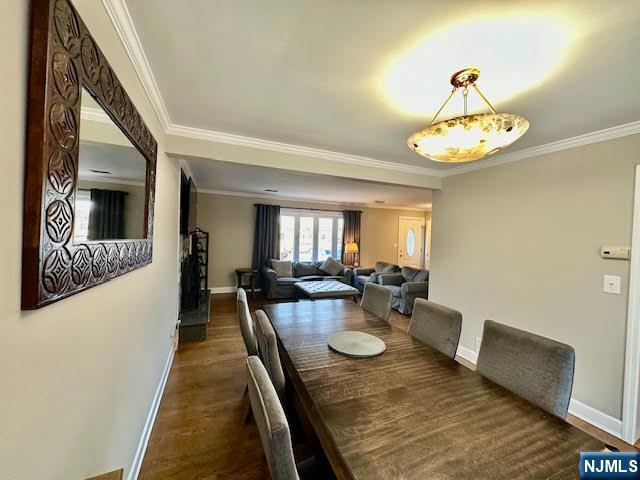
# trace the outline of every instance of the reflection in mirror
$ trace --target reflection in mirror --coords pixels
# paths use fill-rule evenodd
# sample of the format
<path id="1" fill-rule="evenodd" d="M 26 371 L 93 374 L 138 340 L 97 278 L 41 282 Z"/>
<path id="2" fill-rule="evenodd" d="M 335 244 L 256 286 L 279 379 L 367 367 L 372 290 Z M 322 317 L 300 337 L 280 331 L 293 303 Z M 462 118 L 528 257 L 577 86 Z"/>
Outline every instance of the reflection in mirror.
<path id="1" fill-rule="evenodd" d="M 74 243 L 98 240 L 137 239 L 145 238 L 145 217 L 147 160 L 116 125 L 100 105 L 93 98 L 87 90 L 83 88 L 81 102 L 80 142 L 78 160 L 78 180 L 76 190 L 74 232 Z"/>

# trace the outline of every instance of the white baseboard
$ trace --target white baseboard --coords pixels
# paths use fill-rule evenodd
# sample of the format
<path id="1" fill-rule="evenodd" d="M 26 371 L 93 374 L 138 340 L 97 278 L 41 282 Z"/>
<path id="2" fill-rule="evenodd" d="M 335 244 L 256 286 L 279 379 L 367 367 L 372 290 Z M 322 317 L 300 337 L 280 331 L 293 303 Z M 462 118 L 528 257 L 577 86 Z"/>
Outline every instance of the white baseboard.
<path id="1" fill-rule="evenodd" d="M 461 345 L 459 345 L 457 351 L 457 355 L 474 364 L 474 366 L 477 362 L 477 354 L 476 352 Z"/>
<path id="2" fill-rule="evenodd" d="M 587 405 L 573 398 L 570 400 L 569 413 L 610 434 L 618 438 L 622 438 L 622 421 L 602 412 Z"/>
<path id="3" fill-rule="evenodd" d="M 618 438 L 622 438 L 622 421 L 583 403 L 571 397 L 569 408 L 569 414 L 579 418 L 592 425 Z M 457 351 L 457 355 L 476 365 L 478 354 L 474 351 L 459 344 Z"/>
<path id="4" fill-rule="evenodd" d="M 236 293 L 237 289 L 237 287 L 233 286 L 227 286 L 223 287 L 213 287 L 210 289 L 212 294 L 213 294 Z M 256 289 L 255 292 L 259 292 L 262 290 L 260 289 Z"/>
<path id="5" fill-rule="evenodd" d="M 141 436 L 127 479 L 128 480 L 136 480 L 139 474 L 148 443 L 164 390 L 171 368 L 175 352 L 172 344 L 171 349 L 153 399 Z"/>

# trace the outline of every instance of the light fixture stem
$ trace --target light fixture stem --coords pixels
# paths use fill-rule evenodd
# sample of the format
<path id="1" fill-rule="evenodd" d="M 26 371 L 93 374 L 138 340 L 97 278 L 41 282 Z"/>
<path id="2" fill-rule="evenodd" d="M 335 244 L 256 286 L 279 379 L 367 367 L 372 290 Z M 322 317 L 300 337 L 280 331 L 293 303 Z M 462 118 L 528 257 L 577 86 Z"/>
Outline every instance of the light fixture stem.
<path id="1" fill-rule="evenodd" d="M 465 118 L 467 115 L 467 103 L 468 89 L 465 87 L 463 90 L 463 95 L 464 113 Z"/>
<path id="2" fill-rule="evenodd" d="M 456 91 L 458 87 L 454 87 L 449 95 L 443 104 L 434 116 L 430 125 L 434 124 L 438 116 L 450 100 Z"/>
<path id="3" fill-rule="evenodd" d="M 482 93 L 475 84 L 476 83 L 471 83 L 472 86 L 481 98 L 495 115 L 497 112 L 490 102 L 488 100 Z M 465 114 L 466 116 L 466 111 Z"/>

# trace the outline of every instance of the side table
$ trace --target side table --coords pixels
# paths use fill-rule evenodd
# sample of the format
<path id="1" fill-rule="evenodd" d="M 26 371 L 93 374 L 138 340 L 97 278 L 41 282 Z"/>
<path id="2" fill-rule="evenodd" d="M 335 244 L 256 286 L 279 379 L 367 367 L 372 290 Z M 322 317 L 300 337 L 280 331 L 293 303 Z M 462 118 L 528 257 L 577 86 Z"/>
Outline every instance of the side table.
<path id="1" fill-rule="evenodd" d="M 234 270 L 237 276 L 237 287 L 240 288 L 246 287 L 251 289 L 251 294 L 254 299 L 255 297 L 255 282 L 258 271 L 256 269 L 248 268 L 239 268 Z M 249 283 L 245 284 L 242 283 L 243 277 L 248 277 Z"/>

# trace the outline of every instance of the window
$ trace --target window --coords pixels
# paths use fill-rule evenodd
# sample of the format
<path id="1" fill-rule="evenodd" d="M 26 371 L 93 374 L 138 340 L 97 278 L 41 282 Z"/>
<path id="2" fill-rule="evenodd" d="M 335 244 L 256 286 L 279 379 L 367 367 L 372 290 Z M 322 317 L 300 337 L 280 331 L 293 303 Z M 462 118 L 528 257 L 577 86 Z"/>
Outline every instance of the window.
<path id="1" fill-rule="evenodd" d="M 340 261 L 342 250 L 343 216 L 341 212 L 332 212 L 310 211 L 282 208 L 280 222 L 280 259 L 304 262 L 323 261 L 330 256 Z"/>
<path id="2" fill-rule="evenodd" d="M 89 190 L 77 190 L 76 193 L 75 209 L 74 214 L 74 222 L 75 226 L 74 231 L 74 241 L 77 243 L 86 242 L 88 237 L 88 230 L 89 218 L 91 207 L 91 196 Z"/>

